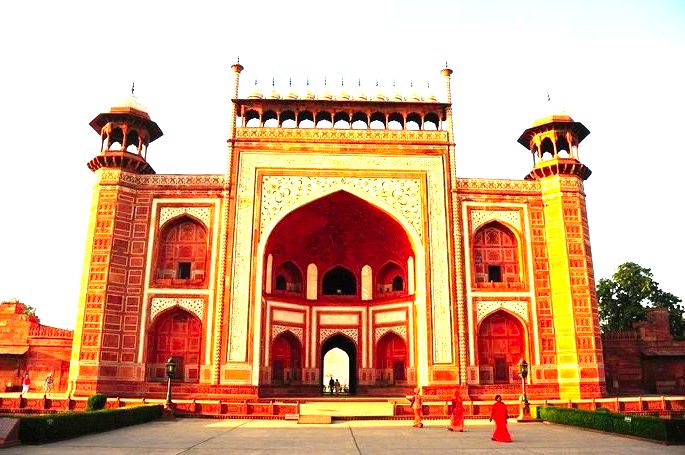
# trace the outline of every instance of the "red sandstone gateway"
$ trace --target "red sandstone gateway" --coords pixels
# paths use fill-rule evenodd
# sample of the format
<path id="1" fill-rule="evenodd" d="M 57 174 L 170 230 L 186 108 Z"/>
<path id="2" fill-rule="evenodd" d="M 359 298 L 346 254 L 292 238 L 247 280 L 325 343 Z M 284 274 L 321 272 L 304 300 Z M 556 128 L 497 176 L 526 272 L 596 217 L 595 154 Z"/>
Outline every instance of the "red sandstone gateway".
<path id="1" fill-rule="evenodd" d="M 464 386 L 469 397 L 489 399 L 497 393 L 510 400 L 520 393 L 517 363 L 524 358 L 530 366 L 529 398 L 578 398 L 602 396 L 605 385 L 583 182 L 591 173 L 578 159 L 578 146 L 590 131 L 567 115 L 554 115 L 538 121 L 518 139 L 532 154 L 534 167 L 524 180 L 457 179 L 455 170 L 462 150 L 454 151 L 450 68 L 442 69 L 443 94 L 350 94 L 240 93 L 239 79 L 243 66 L 235 64 L 225 168 L 212 175 L 157 175 L 148 159 L 148 146 L 163 133 L 134 95 L 90 122 L 100 139 L 88 164 L 96 180 L 86 254 L 86 269 L 71 357 L 67 392 L 82 396 L 98 391 L 119 397 L 165 395 L 165 361 L 172 356 L 177 365 L 174 397 L 229 399 L 264 397 L 320 396 L 331 375 L 339 380 L 341 395 L 403 396 L 419 385 L 425 396 L 450 396 L 456 384 Z"/>

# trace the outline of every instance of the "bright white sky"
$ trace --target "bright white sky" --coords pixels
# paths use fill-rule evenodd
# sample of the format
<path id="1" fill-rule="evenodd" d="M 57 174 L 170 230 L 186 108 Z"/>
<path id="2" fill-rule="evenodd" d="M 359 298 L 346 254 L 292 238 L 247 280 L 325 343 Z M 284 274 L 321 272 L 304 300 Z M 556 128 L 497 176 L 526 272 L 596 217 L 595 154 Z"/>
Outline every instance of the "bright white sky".
<path id="1" fill-rule="evenodd" d="M 596 278 L 610 277 L 620 263 L 631 260 L 651 269 L 663 289 L 685 298 L 682 229 L 685 110 L 685 4 L 682 0 L 626 1 L 397 1 L 294 2 L 274 1 L 223 2 L 121 1 L 108 2 L 40 1 L 0 2 L 0 214 L 0 300 L 15 298 L 36 307 L 43 324 L 74 328 L 93 178 L 85 163 L 99 152 L 99 138 L 87 123 L 127 95 L 134 80 L 137 95 L 166 134 L 150 146 L 148 160 L 158 173 L 224 173 L 231 81 L 230 67 L 238 55 L 243 66 L 241 96 L 246 96 L 257 80 L 263 91 L 270 91 L 272 76 L 281 92 L 288 91 L 288 77 L 299 90 L 308 76 L 317 87 L 326 75 L 330 91 L 339 92 L 342 77 L 348 91 L 355 94 L 359 77 L 368 94 L 375 93 L 375 79 L 386 93 L 411 92 L 410 81 L 422 92 L 430 81 L 432 91 L 443 97 L 440 71 L 446 60 L 454 71 L 452 85 L 455 116 L 456 164 L 459 177 L 522 178 L 533 166 L 529 153 L 515 141 L 535 118 L 563 109 L 593 132 L 580 146 L 580 159 L 594 171 L 585 185 Z"/>

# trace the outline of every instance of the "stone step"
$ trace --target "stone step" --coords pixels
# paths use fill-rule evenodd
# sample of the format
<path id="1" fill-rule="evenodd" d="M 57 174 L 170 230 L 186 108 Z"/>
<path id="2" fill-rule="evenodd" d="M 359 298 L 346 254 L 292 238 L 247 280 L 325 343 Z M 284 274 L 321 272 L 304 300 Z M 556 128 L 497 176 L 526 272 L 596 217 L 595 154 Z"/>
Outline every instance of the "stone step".
<path id="1" fill-rule="evenodd" d="M 393 404 L 387 401 L 369 402 L 350 402 L 346 401 L 342 402 L 328 401 L 316 402 L 315 401 L 300 404 L 300 415 L 322 415 L 334 417 L 360 416 L 383 417 L 393 416 Z"/>
<path id="2" fill-rule="evenodd" d="M 298 419 L 298 424 L 332 424 L 332 416 L 328 415 L 302 415 L 301 413 Z"/>

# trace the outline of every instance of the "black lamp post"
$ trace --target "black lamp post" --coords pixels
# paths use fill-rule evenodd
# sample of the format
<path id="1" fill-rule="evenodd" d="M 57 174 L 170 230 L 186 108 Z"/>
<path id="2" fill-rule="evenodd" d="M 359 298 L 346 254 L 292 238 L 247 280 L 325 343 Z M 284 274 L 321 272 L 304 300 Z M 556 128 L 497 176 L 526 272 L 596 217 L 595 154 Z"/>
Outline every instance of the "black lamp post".
<path id="1" fill-rule="evenodd" d="M 171 379 L 175 377 L 176 370 L 177 364 L 173 357 L 169 357 L 166 363 L 166 374 L 168 379 L 168 383 L 166 400 L 165 407 L 167 410 L 171 410 L 172 401 L 171 386 Z"/>
<path id="2" fill-rule="evenodd" d="M 516 421 L 523 421 L 532 420 L 530 413 L 530 409 L 529 404 L 527 397 L 526 390 L 526 380 L 528 373 L 528 364 L 525 359 L 521 359 L 519 363 L 519 372 L 521 377 L 522 383 L 522 395 L 520 399 L 520 414 Z"/>

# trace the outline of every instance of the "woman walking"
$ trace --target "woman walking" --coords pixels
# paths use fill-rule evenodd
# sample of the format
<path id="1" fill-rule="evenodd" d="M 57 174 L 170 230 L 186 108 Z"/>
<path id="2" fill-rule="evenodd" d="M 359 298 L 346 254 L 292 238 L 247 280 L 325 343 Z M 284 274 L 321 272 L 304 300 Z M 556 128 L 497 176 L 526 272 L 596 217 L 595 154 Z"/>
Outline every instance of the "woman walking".
<path id="1" fill-rule="evenodd" d="M 462 400 L 460 396 L 460 390 L 461 389 L 457 388 L 454 393 L 453 397 L 450 401 L 451 408 L 450 425 L 446 428 L 450 431 L 464 432 L 464 408 Z"/>
<path id="2" fill-rule="evenodd" d="M 413 427 L 418 428 L 423 428 L 422 417 L 422 398 L 420 393 L 420 389 L 418 387 L 414 389 L 414 394 L 410 397 L 411 407 L 413 411 L 414 415 L 414 420 Z"/>
<path id="3" fill-rule="evenodd" d="M 510 434 L 507 429 L 507 424 L 508 414 L 506 406 L 502 401 L 501 397 L 499 394 L 495 396 L 495 402 L 491 410 L 490 421 L 495 421 L 495 430 L 492 436 L 492 440 L 500 442 L 511 442 L 512 439 Z"/>

